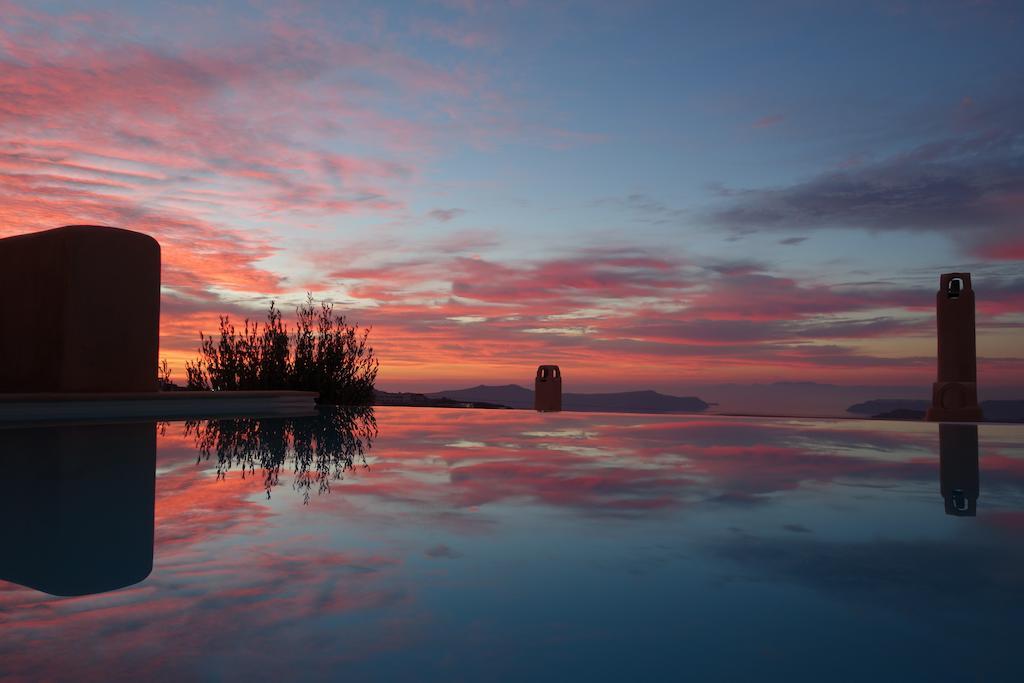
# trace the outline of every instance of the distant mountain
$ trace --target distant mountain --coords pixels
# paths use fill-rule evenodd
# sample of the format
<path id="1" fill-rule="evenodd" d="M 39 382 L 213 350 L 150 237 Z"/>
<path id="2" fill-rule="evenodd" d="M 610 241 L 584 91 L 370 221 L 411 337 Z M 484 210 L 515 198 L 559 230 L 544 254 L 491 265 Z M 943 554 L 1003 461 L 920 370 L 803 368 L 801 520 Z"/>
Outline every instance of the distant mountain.
<path id="1" fill-rule="evenodd" d="M 433 397 L 418 393 L 402 392 L 387 392 L 379 390 L 374 390 L 374 405 L 381 406 L 407 406 L 430 407 L 467 408 L 507 409 L 507 406 L 489 402 L 475 401 L 461 401 L 445 397 Z"/>
<path id="2" fill-rule="evenodd" d="M 708 411 L 723 414 L 736 414 L 817 417 L 840 417 L 849 416 L 845 409 L 852 404 L 874 398 L 887 399 L 919 395 L 924 399 L 927 395 L 918 387 L 893 387 L 858 385 L 836 385 L 805 381 L 741 384 L 694 384 L 691 391 L 714 406 Z"/>
<path id="3" fill-rule="evenodd" d="M 871 419 L 886 420 L 920 421 L 924 419 L 926 415 L 926 411 L 922 410 L 909 409 L 901 408 L 877 414 L 871 416 Z"/>
<path id="4" fill-rule="evenodd" d="M 709 404 L 697 397 L 681 397 L 662 394 L 651 390 L 641 391 L 587 394 L 581 393 L 563 393 L 563 409 L 568 411 L 597 412 L 672 413 L 683 413 L 702 412 L 708 408 Z M 535 392 L 519 385 L 511 384 L 499 386 L 480 385 L 471 388 L 428 393 L 427 397 L 452 399 L 456 401 L 465 401 L 495 403 L 519 409 L 533 409 Z"/>
<path id="5" fill-rule="evenodd" d="M 919 411 L 923 414 L 931 405 L 931 401 L 926 400 L 908 399 L 874 399 L 858 403 L 847 408 L 847 412 L 861 415 L 874 416 L 883 413 L 901 410 Z"/>
<path id="6" fill-rule="evenodd" d="M 986 421 L 1011 422 L 1024 422 L 1024 400 L 992 400 L 990 401 L 982 401 L 980 405 Z"/>
<path id="7" fill-rule="evenodd" d="M 874 399 L 850 406 L 846 411 L 860 415 L 865 415 L 879 419 L 923 419 L 927 408 L 931 405 L 930 401 L 911 399 Z M 979 403 L 986 421 L 997 422 L 1024 422 L 1024 400 L 989 400 Z"/>
<path id="8" fill-rule="evenodd" d="M 563 393 L 563 408 L 567 410 L 603 412 L 632 412 L 657 413 L 701 412 L 707 410 L 709 404 L 697 397 L 681 397 L 662 394 L 652 390 L 626 392 L 590 394 L 576 393 Z"/>
<path id="9" fill-rule="evenodd" d="M 470 388 L 429 393 L 425 395 L 432 398 L 446 398 L 463 401 L 481 401 L 503 405 L 513 408 L 533 408 L 533 391 L 518 385 L 511 384 L 496 386 L 480 385 Z"/>

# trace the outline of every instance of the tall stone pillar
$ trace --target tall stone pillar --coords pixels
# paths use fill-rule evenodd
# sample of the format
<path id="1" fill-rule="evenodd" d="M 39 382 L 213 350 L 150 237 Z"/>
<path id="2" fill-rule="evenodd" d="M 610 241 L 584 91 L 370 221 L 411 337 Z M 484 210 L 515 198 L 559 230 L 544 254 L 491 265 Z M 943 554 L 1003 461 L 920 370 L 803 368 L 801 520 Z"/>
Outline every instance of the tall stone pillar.
<path id="1" fill-rule="evenodd" d="M 549 412 L 562 411 L 562 380 L 559 367 L 555 365 L 542 365 L 538 367 L 535 383 L 535 410 L 543 412 Z"/>
<path id="2" fill-rule="evenodd" d="M 933 396 L 932 405 L 927 412 L 926 419 L 930 421 L 982 421 L 983 416 L 977 400 L 975 326 L 975 300 L 969 273 L 949 273 L 940 275 L 940 290 L 936 294 L 937 351 L 938 359 L 937 380 L 933 385 Z"/>

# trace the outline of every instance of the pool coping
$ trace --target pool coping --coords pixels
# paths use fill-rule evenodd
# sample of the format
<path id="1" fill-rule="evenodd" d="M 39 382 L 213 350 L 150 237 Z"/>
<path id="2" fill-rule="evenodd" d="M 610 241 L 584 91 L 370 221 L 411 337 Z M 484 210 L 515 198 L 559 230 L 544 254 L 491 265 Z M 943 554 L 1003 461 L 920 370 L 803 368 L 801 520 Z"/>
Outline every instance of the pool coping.
<path id="1" fill-rule="evenodd" d="M 295 416 L 315 414 L 318 393 L 306 391 L 177 391 L 153 392 L 98 393 L 0 393 L 0 423 L 45 420 L 109 419 L 142 418 L 161 420 L 218 417 L 234 417 L 258 414 L 262 416 Z"/>

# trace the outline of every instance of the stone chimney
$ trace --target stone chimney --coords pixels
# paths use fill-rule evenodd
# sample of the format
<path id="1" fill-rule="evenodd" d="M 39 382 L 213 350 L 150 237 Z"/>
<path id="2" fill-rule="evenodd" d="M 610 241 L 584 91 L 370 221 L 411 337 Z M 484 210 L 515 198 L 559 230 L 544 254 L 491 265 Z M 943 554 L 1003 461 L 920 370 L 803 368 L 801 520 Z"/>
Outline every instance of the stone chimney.
<path id="1" fill-rule="evenodd" d="M 543 412 L 549 412 L 562 411 L 562 380 L 559 367 L 555 365 L 542 365 L 538 367 L 535 382 L 535 410 Z"/>

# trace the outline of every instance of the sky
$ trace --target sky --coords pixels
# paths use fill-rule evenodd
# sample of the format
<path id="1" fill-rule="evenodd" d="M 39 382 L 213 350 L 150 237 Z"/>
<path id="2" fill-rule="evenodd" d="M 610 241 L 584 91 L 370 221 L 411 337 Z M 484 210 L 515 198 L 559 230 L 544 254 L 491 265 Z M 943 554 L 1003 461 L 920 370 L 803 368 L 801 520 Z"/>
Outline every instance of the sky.
<path id="1" fill-rule="evenodd" d="M 382 365 L 377 386 L 391 390 L 437 390 L 479 384 L 530 383 L 539 363 L 558 363 L 573 390 L 657 389 L 676 394 L 700 384 L 789 381 L 928 386 L 935 374 L 934 298 L 941 272 L 970 271 L 977 294 L 980 385 L 1024 388 L 1024 4 L 997 0 L 906 2 L 617 2 L 564 0 L 356 2 L 0 2 L 0 237 L 74 224 L 110 224 L 151 234 L 163 245 L 161 352 L 183 382 L 185 360 L 195 357 L 199 332 L 215 332 L 219 315 L 260 318 L 272 299 L 287 313 L 310 292 L 366 327 Z"/>

